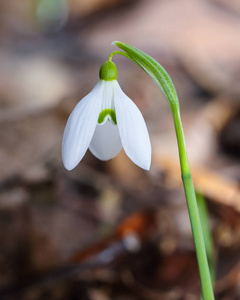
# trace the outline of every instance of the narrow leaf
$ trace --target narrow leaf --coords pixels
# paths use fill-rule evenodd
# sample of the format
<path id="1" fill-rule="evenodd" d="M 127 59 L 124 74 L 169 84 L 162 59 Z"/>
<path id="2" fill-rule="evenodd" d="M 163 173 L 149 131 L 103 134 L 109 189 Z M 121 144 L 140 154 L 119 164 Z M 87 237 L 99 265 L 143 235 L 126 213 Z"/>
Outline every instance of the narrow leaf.
<path id="1" fill-rule="evenodd" d="M 169 104 L 172 111 L 179 110 L 179 103 L 177 93 L 172 81 L 170 77 L 164 68 L 154 59 L 145 53 L 138 49 L 127 44 L 117 41 L 112 43 L 127 53 L 132 59 L 135 62 L 142 67 L 142 68 L 153 80 L 162 92 L 167 100 Z"/>

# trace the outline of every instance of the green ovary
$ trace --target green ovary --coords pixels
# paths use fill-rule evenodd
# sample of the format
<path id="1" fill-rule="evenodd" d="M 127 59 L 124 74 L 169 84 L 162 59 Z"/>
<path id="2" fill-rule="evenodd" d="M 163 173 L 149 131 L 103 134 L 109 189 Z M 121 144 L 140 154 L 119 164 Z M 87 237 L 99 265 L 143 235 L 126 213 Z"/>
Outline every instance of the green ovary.
<path id="1" fill-rule="evenodd" d="M 117 123 L 115 111 L 111 109 L 106 109 L 102 111 L 101 111 L 99 115 L 98 122 L 98 124 L 102 124 L 106 118 L 108 116 L 109 116 L 113 123 L 116 125 Z"/>

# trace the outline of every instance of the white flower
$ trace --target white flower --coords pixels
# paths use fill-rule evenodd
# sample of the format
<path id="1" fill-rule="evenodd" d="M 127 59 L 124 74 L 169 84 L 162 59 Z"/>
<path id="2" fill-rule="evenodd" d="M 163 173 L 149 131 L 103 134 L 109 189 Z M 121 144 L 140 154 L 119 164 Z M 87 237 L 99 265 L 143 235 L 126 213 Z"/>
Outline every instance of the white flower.
<path id="1" fill-rule="evenodd" d="M 105 161 L 115 157 L 120 151 L 123 148 L 130 159 L 141 168 L 149 170 L 151 161 L 151 146 L 149 136 L 145 122 L 141 113 L 137 107 L 133 102 L 121 89 L 117 81 L 115 76 L 109 79 L 109 74 L 102 76 L 100 70 L 100 79 L 91 92 L 82 99 L 76 106 L 69 117 L 64 133 L 62 145 L 62 155 L 63 163 L 66 169 L 71 170 L 77 166 L 89 148 L 93 155 L 99 159 Z M 106 78 L 110 80 L 103 80 Z"/>

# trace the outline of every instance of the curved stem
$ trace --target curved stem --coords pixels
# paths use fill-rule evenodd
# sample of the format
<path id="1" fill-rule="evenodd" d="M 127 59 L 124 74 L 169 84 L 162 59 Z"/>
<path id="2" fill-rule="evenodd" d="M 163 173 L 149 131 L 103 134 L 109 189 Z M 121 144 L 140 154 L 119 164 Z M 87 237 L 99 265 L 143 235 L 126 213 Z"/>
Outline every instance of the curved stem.
<path id="1" fill-rule="evenodd" d="M 214 296 L 206 253 L 201 224 L 192 178 L 189 165 L 184 137 L 183 129 L 180 116 L 180 111 L 178 98 L 176 90 L 170 77 L 164 68 L 155 60 L 150 56 L 136 48 L 124 43 L 116 41 L 112 43 L 127 53 L 124 55 L 122 51 L 115 51 L 110 55 L 111 59 L 114 54 L 120 54 L 130 59 L 143 69 L 154 81 L 163 93 L 170 106 L 174 122 L 177 139 L 179 154 L 182 178 L 184 188 L 187 202 L 188 209 L 197 257 L 202 289 L 202 293 L 205 300 L 214 300 Z"/>
<path id="2" fill-rule="evenodd" d="M 122 51 L 113 51 L 109 56 L 108 61 L 112 61 L 113 56 L 116 55 L 121 55 L 129 59 L 139 66 L 142 70 L 146 72 L 146 71 L 142 65 L 136 60 L 126 53 Z"/>
<path id="3" fill-rule="evenodd" d="M 114 51 L 109 55 L 108 60 L 108 61 L 112 61 L 113 56 L 119 54 L 117 55 L 121 55 L 125 57 L 131 59 L 129 60 L 133 60 L 129 55 L 122 51 Z"/>

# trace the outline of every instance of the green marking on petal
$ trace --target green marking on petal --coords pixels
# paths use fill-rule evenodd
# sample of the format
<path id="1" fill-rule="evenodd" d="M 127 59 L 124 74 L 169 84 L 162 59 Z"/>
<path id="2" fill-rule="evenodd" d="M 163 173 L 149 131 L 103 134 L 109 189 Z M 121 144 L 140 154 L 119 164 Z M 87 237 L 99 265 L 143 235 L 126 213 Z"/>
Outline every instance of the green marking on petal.
<path id="1" fill-rule="evenodd" d="M 102 111 L 101 111 L 99 115 L 98 122 L 98 124 L 102 124 L 106 118 L 108 116 L 109 116 L 114 124 L 117 125 L 116 115 L 114 110 L 110 109 L 106 109 Z"/>

